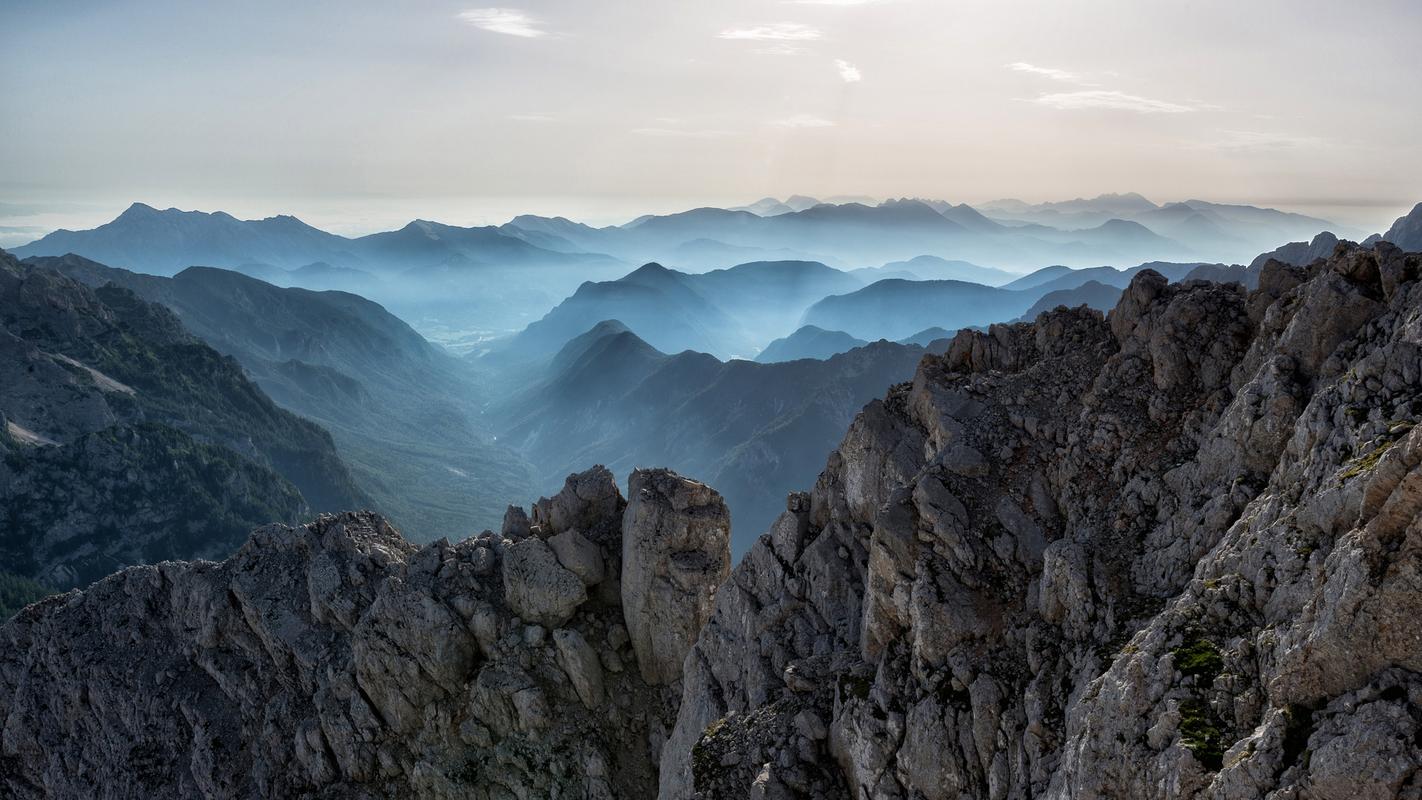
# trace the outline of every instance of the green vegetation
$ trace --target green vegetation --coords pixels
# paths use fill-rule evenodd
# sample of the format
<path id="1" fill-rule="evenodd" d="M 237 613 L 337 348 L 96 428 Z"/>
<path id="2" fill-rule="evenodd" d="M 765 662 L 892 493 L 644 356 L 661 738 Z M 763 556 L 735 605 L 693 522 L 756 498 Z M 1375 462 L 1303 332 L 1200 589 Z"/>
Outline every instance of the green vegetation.
<path id="1" fill-rule="evenodd" d="M 1203 638 L 1197 638 L 1182 645 L 1172 651 L 1175 667 L 1184 675 L 1201 679 L 1200 683 L 1207 686 L 1214 681 L 1223 670 L 1223 657 L 1218 647 L 1212 642 Z"/>
<path id="2" fill-rule="evenodd" d="M 0 496 L 0 559 L 26 573 L 59 559 L 77 571 L 80 584 L 99 578 L 125 565 L 183 558 L 224 556 L 239 547 L 253 528 L 271 522 L 298 522 L 306 509 L 299 492 L 284 478 L 224 447 L 198 441 L 182 432 L 165 426 L 147 423 L 103 430 L 78 439 L 65 446 L 10 451 L 4 459 L 13 476 L 6 496 Z M 72 530 L 60 553 L 42 551 L 45 531 Z M 75 552 L 88 553 L 82 559 L 65 560 Z M 74 492 L 74 487 L 94 487 L 94 492 Z"/>
<path id="3" fill-rule="evenodd" d="M 44 350 L 65 356 L 133 389 L 133 394 L 106 391 L 103 398 L 121 421 L 157 421 L 204 441 L 219 443 L 262 466 L 278 472 L 298 488 L 313 511 L 337 511 L 371 505 L 366 497 L 357 489 L 345 464 L 341 461 L 329 434 L 317 425 L 280 408 L 244 374 L 240 364 L 187 334 L 178 318 L 164 307 L 145 301 L 127 289 L 107 286 L 92 290 L 91 298 L 81 296 L 90 290 L 59 276 L 51 277 L 51 293 L 68 297 L 76 310 L 61 312 L 21 304 L 15 307 L 16 319 L 5 324 Z M 46 280 L 43 272 L 34 272 L 32 281 Z M 66 364 L 75 375 L 87 370 Z M 109 314 L 94 310 L 95 299 Z"/>
<path id="4" fill-rule="evenodd" d="M 726 718 L 721 718 L 711 723 L 693 746 L 691 751 L 692 763 L 693 786 L 706 786 L 720 769 L 717 735 L 726 727 Z"/>
<path id="5" fill-rule="evenodd" d="M 1340 477 L 1345 480 L 1369 473 L 1375 469 L 1385 454 L 1413 429 L 1414 422 L 1406 420 L 1396 420 L 1389 423 L 1386 432 L 1376 440 L 1373 448 L 1362 455 L 1350 460 L 1340 473 Z"/>
<path id="6" fill-rule="evenodd" d="M 53 591 L 27 578 L 0 570 L 0 622 L 7 620 L 25 606 L 54 593 Z"/>
<path id="7" fill-rule="evenodd" d="M 1390 441 L 1382 444 L 1365 454 L 1349 461 L 1339 476 L 1345 480 L 1371 472 L 1378 464 L 1385 453 L 1395 445 L 1397 441 Z"/>
<path id="8" fill-rule="evenodd" d="M 1308 756 L 1307 744 L 1312 732 L 1312 713 L 1307 707 L 1295 704 L 1285 709 L 1286 725 L 1282 744 L 1283 764 L 1287 767 Z"/>
<path id="9" fill-rule="evenodd" d="M 1225 748 L 1223 726 L 1208 702 L 1200 699 L 1189 699 L 1178 705 L 1181 718 L 1179 728 L 1182 742 L 1208 770 L 1216 771 L 1222 767 Z"/>

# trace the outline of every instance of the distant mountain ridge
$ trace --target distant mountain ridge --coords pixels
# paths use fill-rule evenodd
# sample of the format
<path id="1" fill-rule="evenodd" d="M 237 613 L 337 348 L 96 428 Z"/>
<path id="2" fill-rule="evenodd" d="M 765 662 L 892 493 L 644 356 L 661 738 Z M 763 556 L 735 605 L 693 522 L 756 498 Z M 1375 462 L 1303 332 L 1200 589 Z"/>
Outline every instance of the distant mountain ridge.
<path id="1" fill-rule="evenodd" d="M 484 395 L 482 383 L 468 365 L 435 346 L 376 303 L 349 293 L 277 287 L 235 272 L 202 267 L 188 269 L 171 278 L 136 274 L 74 256 L 59 258 L 30 258 L 27 262 L 56 270 L 92 286 L 119 285 L 172 310 L 190 331 L 217 350 L 235 357 L 255 382 L 284 407 L 318 423 L 330 431 L 358 481 L 413 538 L 426 539 L 472 531 L 497 524 L 503 511 L 503 497 L 526 493 L 532 484 L 528 466 L 517 455 L 493 441 L 477 420 Z"/>
<path id="2" fill-rule="evenodd" d="M 824 296 L 861 288 L 862 280 L 814 261 L 750 262 L 704 273 L 685 273 L 651 262 L 616 280 L 586 283 L 545 316 L 494 349 L 502 358 L 547 358 L 563 346 L 568 340 L 603 320 L 619 319 L 662 352 L 699 351 L 723 358 L 752 356 L 770 339 L 790 334 L 801 311 Z"/>
<path id="3" fill-rule="evenodd" d="M 1422 203 L 1418 203 L 1409 213 L 1398 218 L 1386 233 L 1380 237 L 1406 251 L 1413 251 L 1422 250 Z"/>
<path id="4" fill-rule="evenodd" d="M 191 265 L 234 269 L 276 284 L 355 291 L 380 302 L 433 339 L 461 349 L 528 326 L 588 281 L 610 281 L 642 263 L 655 262 L 688 274 L 757 261 L 813 261 L 849 271 L 866 266 L 883 276 L 967 280 L 996 285 L 1012 280 L 1012 273 L 1053 263 L 1077 267 L 1154 262 L 1246 262 L 1256 254 L 1330 229 L 1345 236 L 1349 233 L 1317 218 L 1266 209 L 1193 200 L 1157 205 L 1137 195 L 1106 195 L 1093 199 L 1034 205 L 1004 201 L 975 206 L 936 199 L 894 198 L 878 202 L 864 198 L 768 198 L 743 208 L 702 207 L 675 213 L 644 215 L 625 224 L 595 227 L 564 218 L 521 214 L 502 225 L 463 227 L 418 218 L 398 229 L 351 238 L 324 232 L 287 215 L 244 221 L 223 212 L 163 211 L 137 202 L 110 222 L 88 231 L 57 231 L 15 250 L 20 257 L 77 255 L 136 271 L 170 276 Z"/>
<path id="5" fill-rule="evenodd" d="M 767 365 L 744 360 L 722 361 L 708 354 L 688 351 L 670 355 L 655 349 L 618 320 L 605 320 L 567 342 L 538 378 L 490 407 L 489 414 L 501 430 L 500 438 L 525 451 L 542 469 L 541 481 L 548 486 L 559 484 L 577 462 L 597 461 L 622 474 L 641 464 L 668 463 L 685 472 L 717 479 L 736 519 L 734 551 L 739 552 L 783 509 L 788 487 L 823 468 L 824 460 L 859 407 L 895 382 L 908 378 L 928 348 L 881 341 L 821 360 L 805 359 Z"/>
<path id="6" fill-rule="evenodd" d="M 852 336 L 842 331 L 826 330 L 813 325 L 804 325 L 788 336 L 772 341 L 756 356 L 755 361 L 762 363 L 774 363 L 807 358 L 824 360 L 843 352 L 866 345 L 867 341 Z"/>
<path id="7" fill-rule="evenodd" d="M 544 247 L 494 227 L 460 227 L 416 219 L 400 229 L 351 238 L 325 233 L 289 215 L 244 221 L 223 212 L 160 210 L 137 202 L 112 221 L 88 231 L 57 231 L 12 251 L 17 257 L 78 255 L 116 267 L 168 277 L 192 265 L 233 269 L 282 285 L 299 284 L 309 288 L 358 289 L 419 323 L 434 318 L 457 327 L 519 328 L 530 320 L 524 306 L 553 304 L 588 275 L 610 277 L 623 271 L 626 265 L 605 255 Z"/>
<path id="8" fill-rule="evenodd" d="M 191 336 L 172 313 L 117 286 L 90 288 L 42 265 L 22 264 L 0 250 L 0 408 L 0 558 L 6 569 L 59 588 L 84 584 L 122 566 L 171 558 L 222 557 L 233 551 L 253 526 L 276 520 L 295 522 L 313 512 L 368 507 L 371 499 L 357 488 L 326 430 L 277 407 L 233 362 Z"/>

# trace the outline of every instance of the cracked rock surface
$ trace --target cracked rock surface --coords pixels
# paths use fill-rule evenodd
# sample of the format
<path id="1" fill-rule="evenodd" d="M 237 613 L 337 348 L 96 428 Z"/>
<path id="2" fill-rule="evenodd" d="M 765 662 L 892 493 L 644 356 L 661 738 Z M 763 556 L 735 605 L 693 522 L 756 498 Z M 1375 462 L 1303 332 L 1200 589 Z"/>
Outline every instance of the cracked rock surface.
<path id="1" fill-rule="evenodd" d="M 240 552 L 223 562 L 171 562 L 127 569 L 80 592 L 57 596 L 24 610 L 0 631 L 0 796 L 21 798 L 113 797 L 600 798 L 651 797 L 656 791 L 657 752 L 675 714 L 676 691 L 643 681 L 628 629 L 646 626 L 636 615 L 624 616 L 618 585 L 625 537 L 656 533 L 622 519 L 627 505 L 606 468 L 571 476 L 562 492 L 537 504 L 532 515 L 510 512 L 509 537 L 488 532 L 456 544 L 439 541 L 417 548 L 373 513 L 324 516 L 306 527 L 269 526 L 255 531 Z M 659 508 L 659 526 L 695 537 L 705 506 L 720 498 L 702 485 L 662 471 L 657 479 L 669 497 L 695 495 L 703 505 Z M 667 586 L 637 613 L 660 619 L 688 604 Z M 702 549 L 728 565 L 727 536 L 705 542 Z M 691 605 L 708 603 L 714 585 L 698 585 Z"/>
<path id="2" fill-rule="evenodd" d="M 896 387 L 860 415 L 811 492 L 797 497 L 733 572 L 686 662 L 685 693 L 659 771 L 662 798 L 816 797 L 837 798 L 1370 798 L 1422 796 L 1422 430 L 1413 429 L 1422 407 L 1422 258 L 1381 242 L 1370 250 L 1346 244 L 1308 267 L 1264 263 L 1257 290 L 1199 280 L 1173 285 L 1148 270 L 1137 276 L 1110 315 L 1058 308 L 1034 322 L 960 333 L 944 357 L 926 356 L 912 383 Z"/>
<path id="3" fill-rule="evenodd" d="M 626 500 L 602 468 L 571 476 L 563 492 L 507 516 L 501 533 L 415 548 L 373 515 L 326 517 L 306 528 L 264 527 L 231 560 L 138 567 L 26 609 L 0 630 L 0 785 L 13 797 L 381 797 L 948 800 L 971 798 L 1422 798 L 1422 291 L 1422 257 L 1378 241 L 1370 249 L 1344 243 L 1308 266 L 1262 263 L 1256 288 L 1139 273 L 1110 313 L 1057 308 L 1030 322 L 960 333 L 944 356 L 926 356 L 913 379 L 862 410 L 811 491 L 790 494 L 785 511 L 734 569 L 728 569 L 726 508 L 711 488 L 657 469 L 634 473 Z"/>

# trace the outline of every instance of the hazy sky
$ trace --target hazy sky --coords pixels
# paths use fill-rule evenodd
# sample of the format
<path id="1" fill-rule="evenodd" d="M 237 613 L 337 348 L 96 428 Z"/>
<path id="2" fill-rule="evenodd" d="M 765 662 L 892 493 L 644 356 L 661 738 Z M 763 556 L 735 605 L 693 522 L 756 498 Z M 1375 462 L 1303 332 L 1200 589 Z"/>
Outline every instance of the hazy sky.
<path id="1" fill-rule="evenodd" d="M 467 2 L 5 0 L 0 5 L 0 223 L 8 241 L 30 238 L 12 229 L 102 222 L 133 200 L 257 216 L 286 212 L 350 233 L 394 225 L 418 216 L 461 224 L 501 222 L 516 212 L 562 213 L 599 222 L 623 221 L 636 214 L 799 193 L 927 196 L 969 202 L 1009 196 L 1038 200 L 1137 190 L 1158 201 L 1193 198 L 1250 202 L 1314 211 L 1373 230 L 1422 198 L 1422 2 L 1290 0 L 1152 2 L 872 0 L 551 1 L 492 7 Z"/>

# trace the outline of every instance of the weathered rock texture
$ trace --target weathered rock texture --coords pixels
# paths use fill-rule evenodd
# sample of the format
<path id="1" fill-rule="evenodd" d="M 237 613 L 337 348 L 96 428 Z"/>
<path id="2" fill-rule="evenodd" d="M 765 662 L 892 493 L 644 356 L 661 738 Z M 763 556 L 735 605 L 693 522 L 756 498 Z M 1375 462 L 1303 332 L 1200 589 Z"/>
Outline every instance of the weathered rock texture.
<path id="1" fill-rule="evenodd" d="M 564 491 L 535 505 L 532 524 L 511 513 L 517 540 L 488 532 L 455 545 L 442 540 L 417 548 L 372 513 L 325 516 L 305 527 L 270 526 L 256 531 L 237 554 L 224 562 L 165 563 L 128 569 L 81 591 L 55 597 L 23 610 L 0 633 L 0 796 L 22 798 L 112 797 L 187 798 L 286 797 L 617 798 L 654 796 L 658 750 L 670 727 L 679 690 L 642 681 L 627 631 L 646 622 L 621 608 L 618 582 L 625 535 L 639 536 L 644 528 L 623 522 L 625 503 L 609 471 L 598 468 L 570 477 Z M 668 530 L 699 531 L 701 505 L 662 508 L 658 523 Z M 694 495 L 702 485 L 663 473 L 669 497 Z M 708 544 L 723 565 L 730 559 L 723 531 Z M 698 585 L 694 606 L 715 588 Z"/>
<path id="2" fill-rule="evenodd" d="M 1371 250 L 1347 245 L 1308 267 L 1265 263 L 1256 289 L 1138 274 L 1111 313 L 1058 309 L 1028 322 L 966 333 L 860 414 L 811 492 L 790 495 L 785 512 L 716 591 L 708 619 L 674 674 L 695 616 L 720 565 L 723 511 L 711 489 L 661 472 L 638 473 L 627 509 L 605 469 L 573 476 L 562 493 L 506 518 L 504 535 L 415 549 L 371 516 L 330 517 L 307 529 L 264 528 L 230 561 L 137 568 L 25 610 L 0 631 L 0 783 L 12 796 L 375 796 L 759 798 L 1347 798 L 1422 797 L 1422 430 L 1422 258 L 1378 241 Z"/>
<path id="3" fill-rule="evenodd" d="M 716 590 L 729 575 L 730 517 L 721 496 L 708 486 L 682 478 L 667 470 L 635 470 L 629 478 L 629 506 L 624 516 L 622 602 L 627 612 L 629 632 L 643 679 L 652 684 L 670 684 L 681 677 L 683 659 L 710 615 Z"/>
<path id="4" fill-rule="evenodd" d="M 1034 323 L 961 333 L 945 357 L 926 357 L 916 377 L 861 413 L 811 494 L 791 497 L 790 508 L 734 571 L 686 664 L 685 689 L 676 728 L 662 755 L 663 798 L 802 797 L 904 798 L 1417 797 L 1422 789 L 1422 523 L 1422 433 L 1412 427 L 1422 409 L 1422 260 L 1381 242 L 1371 251 L 1346 246 L 1309 268 L 1267 263 L 1255 292 L 1213 283 L 1170 284 L 1154 273 L 1139 274 L 1109 317 L 1083 310 L 1048 312 Z"/>

